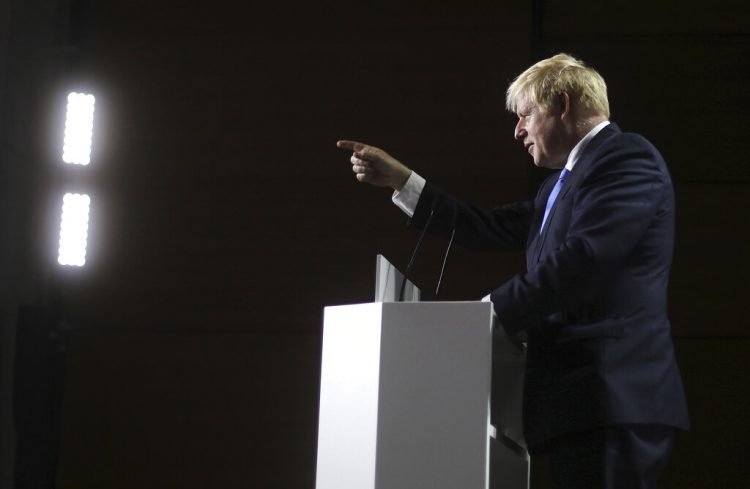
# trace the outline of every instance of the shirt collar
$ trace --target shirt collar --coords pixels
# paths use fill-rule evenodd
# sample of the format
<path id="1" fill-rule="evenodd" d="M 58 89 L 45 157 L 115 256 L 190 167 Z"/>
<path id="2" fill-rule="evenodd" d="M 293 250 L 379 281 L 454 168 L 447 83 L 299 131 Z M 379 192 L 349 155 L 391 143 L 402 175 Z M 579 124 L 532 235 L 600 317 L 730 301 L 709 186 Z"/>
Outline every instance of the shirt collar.
<path id="1" fill-rule="evenodd" d="M 568 157 L 565 167 L 568 171 L 572 171 L 588 143 L 605 127 L 610 124 L 610 121 L 606 120 L 593 127 L 573 148 Z"/>

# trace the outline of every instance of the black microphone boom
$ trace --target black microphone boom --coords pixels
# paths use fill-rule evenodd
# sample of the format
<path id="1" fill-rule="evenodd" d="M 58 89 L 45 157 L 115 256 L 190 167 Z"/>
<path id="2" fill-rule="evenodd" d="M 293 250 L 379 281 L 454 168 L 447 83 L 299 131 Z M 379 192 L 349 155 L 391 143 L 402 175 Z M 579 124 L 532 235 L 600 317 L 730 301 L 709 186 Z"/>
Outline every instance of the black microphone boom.
<path id="1" fill-rule="evenodd" d="M 454 240 L 456 229 L 455 224 L 452 230 L 450 239 L 444 257 L 441 269 L 436 288 L 435 293 L 435 298 L 438 297 L 448 257 Z"/>
<path id="2" fill-rule="evenodd" d="M 412 254 L 409 262 L 405 270 L 399 294 L 399 303 L 404 301 L 405 286 L 414 263 L 416 255 L 420 247 L 427 230 L 434 216 L 435 212 L 435 206 L 433 206 L 431 210 L 430 214 L 420 235 L 418 241 Z"/>

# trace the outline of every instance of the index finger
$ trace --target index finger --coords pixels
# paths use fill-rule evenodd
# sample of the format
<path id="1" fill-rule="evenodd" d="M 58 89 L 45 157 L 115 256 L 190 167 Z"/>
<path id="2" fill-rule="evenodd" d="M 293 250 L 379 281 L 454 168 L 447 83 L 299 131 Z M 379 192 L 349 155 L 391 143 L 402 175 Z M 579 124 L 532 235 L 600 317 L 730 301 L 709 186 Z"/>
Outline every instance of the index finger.
<path id="1" fill-rule="evenodd" d="M 363 150 L 367 145 L 363 143 L 355 141 L 345 140 L 339 140 L 336 144 L 338 148 L 349 150 L 355 152 L 359 152 Z"/>

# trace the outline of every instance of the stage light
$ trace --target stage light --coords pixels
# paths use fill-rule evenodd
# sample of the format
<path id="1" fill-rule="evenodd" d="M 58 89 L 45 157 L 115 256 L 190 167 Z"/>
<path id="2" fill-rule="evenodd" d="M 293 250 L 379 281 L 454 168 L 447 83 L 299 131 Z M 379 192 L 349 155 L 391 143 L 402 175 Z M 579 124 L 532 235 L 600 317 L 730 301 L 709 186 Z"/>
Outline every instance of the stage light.
<path id="1" fill-rule="evenodd" d="M 59 245 L 58 262 L 61 265 L 82 267 L 85 263 L 88 232 L 90 197 L 85 194 L 66 193 L 63 198 Z"/>
<path id="2" fill-rule="evenodd" d="M 90 161 L 92 138 L 95 97 L 90 94 L 71 92 L 68 97 L 62 160 L 66 163 L 84 165 L 88 165 Z"/>

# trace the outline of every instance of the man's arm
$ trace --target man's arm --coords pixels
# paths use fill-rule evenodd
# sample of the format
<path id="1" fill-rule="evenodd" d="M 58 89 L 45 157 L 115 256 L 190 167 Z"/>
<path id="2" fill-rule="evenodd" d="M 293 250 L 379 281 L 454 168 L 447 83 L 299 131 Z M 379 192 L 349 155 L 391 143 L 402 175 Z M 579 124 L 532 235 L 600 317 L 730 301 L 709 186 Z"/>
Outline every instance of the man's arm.
<path id="1" fill-rule="evenodd" d="M 484 251 L 522 251 L 525 246 L 534 212 L 534 201 L 524 201 L 507 204 L 490 209 L 482 209 L 445 191 L 437 186 L 427 182 L 419 200 L 417 207 L 409 225 L 420 229 L 425 225 L 430 215 L 434 214 L 429 230 L 430 234 L 448 238 L 455 228 L 455 242 L 468 249 Z"/>
<path id="2" fill-rule="evenodd" d="M 395 191 L 394 202 L 411 217 L 410 225 L 421 229 L 425 224 L 428 216 L 433 216 L 428 233 L 435 235 L 448 237 L 455 228 L 457 243 L 470 249 L 493 250 L 522 249 L 527 238 L 534 204 L 530 201 L 507 205 L 490 210 L 480 209 L 430 184 L 403 164 L 381 149 L 361 142 L 343 140 L 336 142 L 339 148 L 352 151 L 351 161 L 353 170 L 358 181 L 378 186 L 389 187 Z"/>

